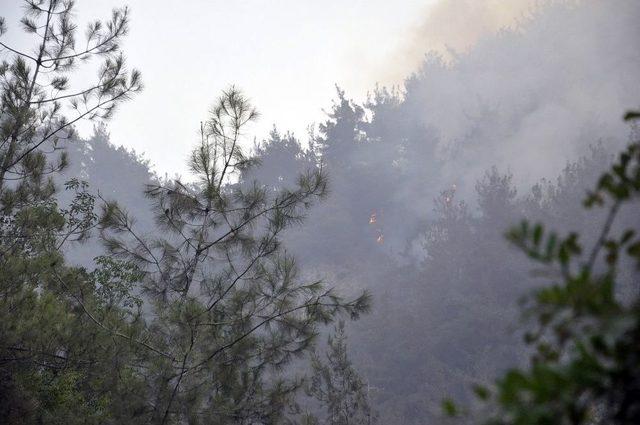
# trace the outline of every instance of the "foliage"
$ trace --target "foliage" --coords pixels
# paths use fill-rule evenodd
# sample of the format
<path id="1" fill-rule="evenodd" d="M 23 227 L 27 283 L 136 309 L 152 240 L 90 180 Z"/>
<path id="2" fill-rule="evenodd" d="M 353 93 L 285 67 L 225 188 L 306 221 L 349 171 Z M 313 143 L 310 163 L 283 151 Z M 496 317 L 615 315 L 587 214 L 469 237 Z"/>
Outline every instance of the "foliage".
<path id="1" fill-rule="evenodd" d="M 278 236 L 285 229 L 302 222 L 306 210 L 326 192 L 326 176 L 312 170 L 298 177 L 294 190 L 282 183 L 275 188 L 237 181 L 256 162 L 240 149 L 242 131 L 258 115 L 241 93 L 233 88 L 223 94 L 201 127 L 201 143 L 193 152 L 189 164 L 198 181 L 188 184 L 167 179 L 148 185 L 146 194 L 152 203 L 157 226 L 139 235 L 134 221 L 120 205 L 92 194 L 87 183 L 75 177 L 65 184 L 68 200 L 63 208 L 57 205 L 55 180 L 68 164 L 61 143 L 73 137 L 73 124 L 82 119 L 108 119 L 118 103 L 142 88 L 138 71 L 127 73 L 119 44 L 128 29 L 128 9 L 115 10 L 110 21 L 90 23 L 85 48 L 75 49 L 76 26 L 72 21 L 73 1 L 26 1 L 23 28 L 40 39 L 35 57 L 0 43 L 13 61 L 2 63 L 2 132 L 0 182 L 0 263 L 1 301 L 0 414 L 5 423 L 272 423 L 290 420 L 284 414 L 296 408 L 294 397 L 301 385 L 300 378 L 280 373 L 293 357 L 303 355 L 311 346 L 319 324 L 329 323 L 342 312 L 354 319 L 370 308 L 367 293 L 347 302 L 319 282 L 301 283 L 294 259 L 283 249 Z M 109 253 L 95 258 L 93 271 L 67 265 L 63 253 L 74 242 L 86 242 L 97 224 Z M 92 58 L 102 58 L 97 82 L 76 93 L 68 88 L 77 62 L 89 63 Z M 93 212 L 99 200 L 104 211 L 99 217 Z M 57 162 L 51 162 L 53 152 L 63 152 Z M 92 173 L 78 173 L 92 179 Z"/>
<path id="2" fill-rule="evenodd" d="M 326 361 L 322 360 L 320 356 L 314 353 L 312 357 L 312 368 L 313 372 L 306 392 L 320 402 L 322 410 L 326 410 L 325 419 L 319 423 L 331 425 L 364 424 L 368 425 L 377 423 L 377 414 L 369 404 L 368 393 L 368 386 L 359 375 L 348 356 L 344 323 L 340 321 L 336 327 L 334 335 L 328 337 L 328 351 L 326 355 Z M 316 419 L 308 418 L 309 423 L 318 423 Z"/>
<path id="3" fill-rule="evenodd" d="M 599 423 L 634 424 L 640 421 L 639 385 L 640 381 L 640 301 L 636 290 L 632 298 L 622 298 L 617 285 L 625 265 L 622 258 L 627 257 L 635 271 L 634 280 L 637 285 L 637 272 L 640 268 L 640 241 L 637 236 L 637 227 L 616 229 L 614 223 L 621 208 L 637 201 L 640 194 L 640 143 L 634 142 L 620 155 L 609 171 L 602 175 L 595 189 L 589 193 L 584 202 L 586 208 L 607 208 L 606 218 L 591 249 L 587 250 L 578 233 L 561 236 L 554 232 L 547 232 L 542 224 L 531 225 L 526 221 L 508 233 L 508 239 L 544 268 L 541 272 L 552 283 L 533 292 L 525 311 L 528 316 L 535 319 L 536 327 L 526 334 L 526 341 L 535 349 L 529 369 L 512 369 L 498 379 L 494 391 L 478 386 L 477 394 L 482 400 L 492 399 L 496 406 L 484 422 L 490 424 L 594 424 Z M 446 412 L 454 415 L 457 409 L 449 407 Z M 634 112 L 626 115 L 634 118 Z"/>
<path id="4" fill-rule="evenodd" d="M 596 237 L 594 221 L 600 220 L 601 212 L 589 215 L 581 207 L 581 195 L 612 159 L 609 146 L 595 144 L 580 157 L 566 164 L 556 179 L 542 179 L 527 191 L 517 180 L 521 175 L 492 166 L 473 184 L 465 183 L 466 171 L 448 177 L 437 156 L 420 169 L 445 176 L 417 177 L 405 173 L 404 160 L 424 163 L 428 155 L 417 149 L 433 142 L 428 130 L 409 129 L 415 120 L 405 121 L 408 110 L 398 109 L 407 102 L 380 91 L 375 94 L 378 103 L 371 104 L 373 119 L 359 122 L 357 128 L 366 130 L 366 138 L 348 138 L 358 132 L 343 123 L 351 121 L 355 111 L 346 109 L 350 102 L 336 102 L 325 128 L 335 128 L 333 121 L 343 121 L 340 127 L 346 133 L 336 138 L 321 131 L 317 138 L 324 169 L 331 169 L 331 192 L 328 200 L 312 211 L 303 231 L 292 230 L 284 235 L 287 246 L 295 251 L 302 265 L 316 267 L 319 273 L 333 275 L 348 288 L 364 287 L 372 291 L 378 303 L 366 322 L 350 325 L 353 358 L 370 384 L 370 393 L 385 423 L 418 424 L 437 420 L 441 416 L 440 401 L 444 393 L 464 402 L 473 399 L 472 382 L 489 382 L 508 368 L 523 364 L 527 355 L 517 323 L 519 315 L 516 300 L 539 284 L 540 277 L 529 273 L 529 262 L 506 244 L 502 235 L 505 226 L 523 217 L 557 223 L 557 227 L 578 230 L 588 240 Z M 309 167 L 305 158 L 298 159 L 299 145 L 287 147 L 289 155 L 266 155 L 260 158 L 264 175 L 279 176 L 288 169 Z M 323 154 L 325 141 L 342 141 L 353 159 L 342 167 Z M 270 143 L 278 153 L 283 145 L 277 138 L 268 138 L 262 151 L 269 152 Z M 635 215 L 629 208 L 621 212 L 621 223 L 634 223 Z M 436 184 L 440 184 L 431 204 L 421 201 L 422 194 L 432 192 Z M 405 144 L 409 149 L 403 154 L 393 149 L 394 144 Z M 411 218 L 415 208 L 424 216 L 418 221 Z M 384 244 L 375 241 L 380 229 L 384 234 Z M 417 180 L 422 182 L 420 189 L 409 186 Z"/>
<path id="5" fill-rule="evenodd" d="M 59 141 L 69 137 L 73 124 L 83 119 L 106 119 L 111 117 L 117 105 L 141 89 L 140 75 L 138 71 L 127 72 L 120 48 L 121 40 L 128 30 L 128 9 L 114 10 L 111 19 L 105 22 L 97 21 L 90 23 L 86 32 L 86 43 L 80 48 L 76 48 L 77 27 L 72 20 L 73 2 L 57 0 L 46 1 L 27 0 L 25 6 L 25 15 L 21 22 L 24 31 L 36 37 L 38 43 L 35 56 L 17 50 L 0 41 L 3 54 L 7 57 L 11 56 L 10 61 L 4 60 L 0 67 L 2 82 L 2 122 L 0 128 L 0 137 L 3 141 L 1 153 L 0 176 L 2 195 L 5 200 L 11 193 L 7 188 L 7 180 L 20 179 L 20 186 L 37 184 L 45 175 L 64 169 L 67 161 L 63 153 L 57 162 L 49 163 L 46 153 L 60 150 Z M 96 82 L 80 90 L 72 89 L 71 72 L 76 69 L 78 63 L 89 63 L 102 58 Z M 0 37 L 8 30 L 4 21 L 0 28 Z M 65 107 L 69 112 L 69 118 L 65 113 Z"/>
<path id="6" fill-rule="evenodd" d="M 349 359 L 339 336 L 332 337 L 327 360 L 316 357 L 316 395 L 346 376 L 353 389 L 324 400 L 332 411 L 340 410 L 339 401 L 363 408 L 363 384 L 351 367 L 330 367 L 351 362 L 364 366 L 368 392 L 387 424 L 434 422 L 442 393 L 464 401 L 468 382 L 486 382 L 525 357 L 516 335 L 503 334 L 518 312 L 509 304 L 539 278 L 554 279 L 555 285 L 530 297 L 527 312 L 540 322 L 528 338 L 536 351 L 534 366 L 508 372 L 495 388 L 473 387 L 478 398 L 494 400 L 483 413 L 499 422 L 558 420 L 565 412 L 570 420 L 602 422 L 633 405 L 636 353 L 636 270 L 627 266 L 637 253 L 637 237 L 623 228 L 637 226 L 637 216 L 622 199 L 608 236 L 598 243 L 598 203 L 636 195 L 630 172 L 634 152 L 605 178 L 591 198 L 593 216 L 585 213 L 575 199 L 609 158 L 605 146 L 566 167 L 556 182 L 543 180 L 529 192 L 516 185 L 525 173 L 542 173 L 541 164 L 559 172 L 568 151 L 604 136 L 621 136 L 607 119 L 608 100 L 624 103 L 637 94 L 627 79 L 639 68 L 632 42 L 612 49 L 619 39 L 636 39 L 638 5 L 622 0 L 614 7 L 601 5 L 551 13 L 513 33 L 506 31 L 447 63 L 431 55 L 401 91 L 377 89 L 363 106 L 347 99 L 343 90 L 306 151 L 294 136 L 273 131 L 250 157 L 241 151 L 243 130 L 256 113 L 236 89 L 225 93 L 201 128 L 201 141 L 190 159 L 196 182 L 155 178 L 139 155 L 110 146 L 106 129 L 98 124 L 93 140 L 68 146 L 78 160 L 68 166 L 64 150 L 76 120 L 109 118 L 117 104 L 141 88 L 138 72 L 127 73 L 118 43 L 127 30 L 128 10 L 117 10 L 110 21 L 90 24 L 86 48 L 73 50 L 76 28 L 68 1 L 27 0 L 23 28 L 37 40 L 35 54 L 24 54 L 2 43 L 0 146 L 0 420 L 12 423 L 295 423 L 301 410 L 295 400 L 305 381 L 297 375 L 295 357 L 308 354 L 320 326 L 344 314 L 355 318 L 368 307 L 367 296 L 346 301 L 320 282 L 308 279 L 309 265 L 352 290 L 365 287 L 375 292 L 378 307 L 366 325 L 353 324 Z M 550 236 L 542 226 L 527 224 L 512 233 L 513 240 L 546 270 L 533 277 L 526 273 L 530 263 L 507 248 L 500 234 L 504 225 L 522 216 L 576 231 L 576 237 Z M 96 83 L 72 92 L 73 65 L 91 64 L 91 56 L 102 60 Z M 599 247 L 587 277 L 583 274 L 580 251 L 589 263 L 591 241 Z M 584 97 L 595 86 L 602 101 L 583 111 Z M 489 167 L 507 159 L 514 162 L 517 175 Z M 109 251 L 105 256 L 91 236 L 97 225 Z M 56 192 L 65 171 L 74 178 L 63 193 Z M 331 174 L 331 198 L 311 210 L 327 193 L 327 169 Z M 462 411 L 450 400 L 443 405 L 449 414 Z M 148 183 L 146 200 L 136 189 Z M 590 29 L 576 26 L 580 19 L 590 22 Z M 591 36 L 598 43 L 573 43 Z M 99 203 L 105 208 L 99 217 L 93 210 Z M 74 259 L 87 269 L 69 266 Z"/>
<path id="7" fill-rule="evenodd" d="M 126 319 L 123 311 L 108 307 L 97 294 L 95 276 L 104 275 L 101 266 L 92 273 L 66 265 L 61 250 L 65 244 L 86 239 L 97 218 L 93 211 L 95 201 L 85 182 L 75 179 L 66 184 L 71 200 L 67 209 L 60 209 L 55 199 L 56 187 L 52 178 L 68 165 L 62 143 L 71 137 L 73 124 L 82 119 L 108 119 L 117 105 L 141 88 L 139 72 L 126 70 L 119 44 L 128 29 L 128 10 L 115 10 L 110 20 L 90 24 L 83 47 L 76 48 L 77 25 L 73 22 L 73 2 L 56 0 L 46 1 L 25 0 L 25 15 L 21 22 L 22 28 L 37 40 L 34 54 L 22 52 L 0 41 L 0 51 L 3 57 L 0 69 L 0 290 L 0 416 L 4 423 L 99 423 L 120 422 L 123 416 L 136 423 L 135 412 L 144 393 L 133 376 L 133 363 L 121 363 L 133 353 L 126 345 L 116 344 L 117 334 L 124 338 L 136 327 L 135 320 Z M 79 63 L 91 65 L 96 60 L 102 60 L 97 66 L 98 80 L 79 91 L 71 78 Z M 8 30 L 5 20 L 1 20 L 0 37 Z M 110 290 L 105 287 L 100 290 L 106 295 Z"/>
<path id="8" fill-rule="evenodd" d="M 155 400 L 152 415 L 154 423 L 180 422 L 193 417 L 205 417 L 211 423 L 271 423 L 283 420 L 286 409 L 293 406 L 293 396 L 299 387 L 298 380 L 282 376 L 280 372 L 294 356 L 302 356 L 315 338 L 317 325 L 331 322 L 339 312 L 355 318 L 368 309 L 368 295 L 345 301 L 319 282 L 301 283 L 295 261 L 282 248 L 279 237 L 286 228 L 301 222 L 307 209 L 325 194 L 326 178 L 320 171 L 300 175 L 295 189 L 268 187 L 257 182 L 250 184 L 235 182 L 240 173 L 246 173 L 254 162 L 241 151 L 241 136 L 245 126 L 256 117 L 256 112 L 238 90 L 231 88 L 222 95 L 211 111 L 210 119 L 201 125 L 201 141 L 191 154 L 190 166 L 197 180 L 191 184 L 176 181 L 149 185 L 146 192 L 153 206 L 158 230 L 148 235 L 139 234 L 130 215 L 115 203 L 105 203 L 101 220 L 102 237 L 111 254 L 133 263 L 142 271 L 141 288 L 149 303 L 150 344 L 161 358 L 157 366 L 150 369 L 146 379 L 151 381 Z"/>

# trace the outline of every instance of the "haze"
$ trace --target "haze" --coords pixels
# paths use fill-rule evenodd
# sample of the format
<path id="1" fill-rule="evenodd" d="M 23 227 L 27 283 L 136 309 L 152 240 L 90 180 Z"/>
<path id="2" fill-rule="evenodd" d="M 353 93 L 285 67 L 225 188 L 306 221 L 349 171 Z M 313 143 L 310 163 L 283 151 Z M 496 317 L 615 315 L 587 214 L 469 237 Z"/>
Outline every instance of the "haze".
<path id="1" fill-rule="evenodd" d="M 230 1 L 84 0 L 71 15 L 72 2 L 59 0 L 0 0 L 0 283 L 0 423 L 259 425 L 600 424 L 640 424 L 640 285 L 640 0 Z M 66 23 L 112 17 L 112 25 L 89 27 L 86 51 L 82 33 Z M 31 7 L 20 32 L 21 4 Z"/>

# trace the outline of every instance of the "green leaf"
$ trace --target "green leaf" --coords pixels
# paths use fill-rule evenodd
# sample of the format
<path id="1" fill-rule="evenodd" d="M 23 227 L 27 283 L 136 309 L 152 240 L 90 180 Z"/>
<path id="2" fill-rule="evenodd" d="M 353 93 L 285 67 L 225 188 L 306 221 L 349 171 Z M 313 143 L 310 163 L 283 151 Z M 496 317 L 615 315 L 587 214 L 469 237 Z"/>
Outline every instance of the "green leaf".
<path id="1" fill-rule="evenodd" d="M 490 392 L 486 387 L 479 385 L 473 385 L 473 390 L 477 397 L 482 400 L 487 400 L 490 396 Z"/>
<path id="2" fill-rule="evenodd" d="M 638 119 L 640 119 L 640 111 L 628 111 L 624 116 L 624 120 L 627 121 Z"/>
<path id="3" fill-rule="evenodd" d="M 535 246 L 538 246 L 541 240 L 543 233 L 543 229 L 542 225 L 538 224 L 537 223 L 534 227 L 533 234 L 533 241 Z"/>
<path id="4" fill-rule="evenodd" d="M 442 401 L 442 408 L 445 414 L 450 417 L 454 417 L 458 415 L 459 413 L 457 406 L 451 399 L 447 398 Z"/>
<path id="5" fill-rule="evenodd" d="M 621 245 L 625 244 L 630 241 L 633 237 L 635 233 L 634 230 L 630 229 L 627 229 L 624 233 L 621 239 L 620 243 Z"/>

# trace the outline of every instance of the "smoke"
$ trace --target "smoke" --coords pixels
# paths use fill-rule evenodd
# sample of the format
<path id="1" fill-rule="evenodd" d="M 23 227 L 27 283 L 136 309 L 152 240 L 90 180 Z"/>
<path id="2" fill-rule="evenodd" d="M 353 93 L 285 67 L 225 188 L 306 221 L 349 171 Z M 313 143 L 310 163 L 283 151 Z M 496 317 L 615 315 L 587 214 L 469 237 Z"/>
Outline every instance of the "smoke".
<path id="1" fill-rule="evenodd" d="M 510 2 L 507 8 L 503 2 L 452 0 L 439 4 L 429 16 L 417 40 L 454 40 L 459 46 L 476 41 L 467 51 L 450 58 L 429 56 L 405 86 L 405 96 L 396 113 L 405 121 L 420 124 L 408 138 L 414 140 L 411 155 L 405 160 L 403 185 L 393 192 L 393 204 L 414 212 L 416 220 L 432 209 L 430 203 L 436 192 L 458 183 L 457 196 L 472 202 L 475 183 L 494 164 L 503 172 L 512 170 L 517 188 L 525 191 L 541 178 L 557 176 L 568 161 L 574 160 L 587 152 L 589 146 L 602 142 L 610 152 L 615 152 L 628 142 L 629 128 L 620 120 L 624 111 L 637 106 L 640 98 L 640 88 L 635 80 L 640 71 L 640 57 L 635 40 L 640 40 L 640 4 L 633 0 L 534 3 L 530 1 Z M 491 35 L 483 33 L 511 18 L 517 23 L 510 29 Z M 429 158 L 415 151 L 435 144 L 435 155 Z M 461 10 L 457 19 L 453 19 L 457 10 Z M 382 165 L 387 158 L 381 157 L 379 161 Z M 462 31 L 454 37 L 458 27 Z M 400 222 L 407 223 L 406 215 Z"/>
<path id="2" fill-rule="evenodd" d="M 415 424 L 436 421 L 438 403 L 444 392 L 461 398 L 470 381 L 479 381 L 521 361 L 520 338 L 506 333 L 506 324 L 517 323 L 516 300 L 534 283 L 529 275 L 530 265 L 510 250 L 502 236 L 504 231 L 524 217 L 536 218 L 534 209 L 526 209 L 527 201 L 510 202 L 498 183 L 502 180 L 515 186 L 519 201 L 532 194 L 531 186 L 544 178 L 554 183 L 561 174 L 565 181 L 564 191 L 554 200 L 555 216 L 548 220 L 549 226 L 578 231 L 589 240 L 603 217 L 583 214 L 580 201 L 611 156 L 629 141 L 630 128 L 621 120 L 625 111 L 640 104 L 640 52 L 640 3 L 636 0 L 532 1 L 448 0 L 428 10 L 424 22 L 395 57 L 389 59 L 388 73 L 397 79 L 410 74 L 399 96 L 377 93 L 364 116 L 370 117 L 365 124 L 358 122 L 357 108 L 336 107 L 337 123 L 327 138 L 335 155 L 330 198 L 314 212 L 292 245 L 303 261 L 322 259 L 322 274 L 347 286 L 371 289 L 374 299 L 373 318 L 362 323 L 353 334 L 358 360 L 378 393 L 374 395 L 385 423 Z M 602 143 L 603 161 L 582 161 L 585 169 L 570 185 L 572 172 L 562 173 L 568 163 L 590 155 L 590 146 Z M 496 173 L 484 182 L 497 195 L 481 205 L 476 184 L 494 165 Z M 466 201 L 473 219 L 451 214 L 460 201 Z M 384 234 L 384 244 L 376 243 L 377 230 Z M 637 214 L 629 210 L 627 220 L 637 222 Z M 438 224 L 439 215 L 446 217 L 447 226 Z M 332 274 L 339 264 L 347 271 Z"/>
<path id="3" fill-rule="evenodd" d="M 356 357 L 369 377 L 385 423 L 417 424 L 432 419 L 446 390 L 459 393 L 473 381 L 480 382 L 518 361 L 517 338 L 503 336 L 503 327 L 516 321 L 515 300 L 527 286 L 530 263 L 509 249 L 501 234 L 523 216 L 531 186 L 544 178 L 554 183 L 568 163 L 589 155 L 591 146 L 602 142 L 602 161 L 583 161 L 586 171 L 564 185 L 555 199 L 555 219 L 548 224 L 571 230 L 595 229 L 593 215 L 583 216 L 580 201 L 586 188 L 591 187 L 608 158 L 628 142 L 630 129 L 621 119 L 624 112 L 640 104 L 639 0 L 573 0 L 540 2 L 533 0 L 442 0 L 425 11 L 422 23 L 413 29 L 396 56 L 389 58 L 384 81 L 407 79 L 399 92 L 378 91 L 367 105 L 356 105 L 341 91 L 329 118 L 317 132 L 330 180 L 330 197 L 311 211 L 304 225 L 287 233 L 284 241 L 312 282 L 318 276 L 347 290 L 369 289 L 374 295 L 374 313 L 354 334 Z M 299 172 L 315 165 L 315 156 L 303 151 L 293 138 L 273 131 L 268 142 L 257 150 L 263 165 L 250 177 L 270 186 L 282 186 L 294 181 Z M 115 166 L 94 164 L 90 178 L 109 182 L 102 193 L 131 191 L 130 182 L 146 178 L 111 172 Z M 499 195 L 517 188 L 518 204 L 493 196 L 488 214 L 476 201 L 478 180 L 495 166 L 492 185 L 484 185 Z M 432 225 L 460 207 L 460 200 L 468 203 L 470 215 L 452 216 L 443 231 Z M 113 155 L 112 164 L 126 163 L 127 154 Z M 139 198 L 131 197 L 132 210 Z M 634 210 L 629 221 L 638 219 Z M 510 186 L 500 188 L 501 179 Z"/>
<path id="4" fill-rule="evenodd" d="M 455 55 L 466 52 L 480 40 L 501 30 L 517 28 L 520 22 L 529 18 L 545 4 L 540 0 L 438 0 L 424 7 L 422 16 L 417 19 L 417 23 L 406 32 L 403 42 L 397 49 L 393 57 L 381 71 L 379 80 L 384 83 L 396 84 L 419 67 L 427 52 L 437 52 L 450 61 Z"/>

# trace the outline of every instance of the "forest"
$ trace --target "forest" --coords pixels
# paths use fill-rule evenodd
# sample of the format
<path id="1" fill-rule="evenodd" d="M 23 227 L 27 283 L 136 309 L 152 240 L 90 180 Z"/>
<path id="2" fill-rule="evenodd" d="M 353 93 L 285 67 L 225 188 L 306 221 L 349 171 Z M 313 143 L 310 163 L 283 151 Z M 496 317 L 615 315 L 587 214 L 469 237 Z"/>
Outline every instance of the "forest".
<path id="1" fill-rule="evenodd" d="M 143 94 L 146 69 L 137 70 L 125 56 L 135 2 L 95 21 L 79 22 L 71 0 L 19 0 L 21 16 L 15 23 L 5 17 L 0 3 L 0 424 L 298 424 L 302 425 L 499 424 L 640 424 L 640 3 L 636 0 L 552 0 L 541 2 L 514 26 L 486 35 L 464 52 L 421 51 L 421 64 L 397 86 L 373 85 L 365 101 L 356 100 L 336 82 L 332 105 L 304 137 L 275 125 L 268 134 L 253 135 L 246 129 L 260 118 L 260 106 L 233 81 L 218 90 L 209 110 L 193 111 L 192 131 L 179 144 L 189 175 L 160 173 L 146 155 L 111 137 L 109 124 L 122 118 L 118 108 Z M 77 130 L 88 122 L 92 129 L 87 137 Z M 6 40 L 26 39 L 25 49 Z"/>

